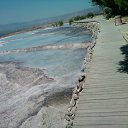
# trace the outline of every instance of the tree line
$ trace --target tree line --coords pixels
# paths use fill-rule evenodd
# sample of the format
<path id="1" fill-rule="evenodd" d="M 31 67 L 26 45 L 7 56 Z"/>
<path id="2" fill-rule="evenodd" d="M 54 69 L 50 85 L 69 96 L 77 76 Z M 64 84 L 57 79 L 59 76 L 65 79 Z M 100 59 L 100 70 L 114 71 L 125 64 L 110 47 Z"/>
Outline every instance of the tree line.
<path id="1" fill-rule="evenodd" d="M 88 14 L 80 16 L 77 16 L 73 18 L 69 19 L 69 23 L 70 25 L 75 21 L 77 21 L 88 18 L 92 18 L 96 15 L 94 13 L 90 12 Z"/>
<path id="2" fill-rule="evenodd" d="M 88 14 L 81 16 L 77 16 L 73 18 L 69 19 L 68 23 L 69 21 L 69 25 L 70 25 L 75 21 L 76 21 L 88 18 L 93 18 L 95 14 L 91 12 L 88 13 Z M 64 24 L 64 22 L 62 21 L 58 21 L 60 22 L 56 22 L 51 25 L 54 27 L 63 26 Z"/>
<path id="3" fill-rule="evenodd" d="M 56 22 L 52 24 L 53 27 L 62 26 L 63 26 L 64 22 L 62 21 L 58 21 L 60 22 Z"/>
<path id="4" fill-rule="evenodd" d="M 98 5 L 104 9 L 105 9 L 106 6 L 108 8 L 108 12 L 109 10 L 111 14 L 114 15 L 128 15 L 128 0 L 91 0 L 94 5 Z"/>

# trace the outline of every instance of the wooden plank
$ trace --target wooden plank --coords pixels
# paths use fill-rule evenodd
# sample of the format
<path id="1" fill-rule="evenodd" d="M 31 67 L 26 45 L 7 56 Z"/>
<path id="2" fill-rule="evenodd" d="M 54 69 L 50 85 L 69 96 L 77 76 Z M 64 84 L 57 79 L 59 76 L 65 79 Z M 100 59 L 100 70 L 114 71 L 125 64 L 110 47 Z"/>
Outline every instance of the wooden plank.
<path id="1" fill-rule="evenodd" d="M 101 32 L 97 40 L 97 43 L 94 49 L 94 52 L 92 61 L 89 66 L 89 70 L 87 78 L 84 85 L 84 88 L 79 99 L 78 108 L 76 116 L 74 120 L 74 123 L 73 128 L 124 128 L 128 128 L 128 74 L 118 72 L 119 64 L 120 61 L 124 59 L 124 56 L 121 54 L 120 47 L 126 44 L 120 33 L 115 26 L 111 22 L 101 19 L 97 19 L 98 23 L 99 21 L 101 25 Z"/>

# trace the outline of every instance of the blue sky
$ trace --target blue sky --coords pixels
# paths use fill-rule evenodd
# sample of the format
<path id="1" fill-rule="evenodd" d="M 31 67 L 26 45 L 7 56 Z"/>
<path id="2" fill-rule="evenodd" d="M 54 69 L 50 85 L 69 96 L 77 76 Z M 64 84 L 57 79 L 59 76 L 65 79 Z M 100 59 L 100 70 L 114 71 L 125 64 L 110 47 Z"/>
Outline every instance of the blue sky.
<path id="1" fill-rule="evenodd" d="M 47 18 L 56 16 L 69 13 L 72 12 L 74 12 L 91 7 L 91 5 L 90 0 L 0 0 L 0 24 L 4 24 L 20 22 L 31 21 L 33 20 Z"/>

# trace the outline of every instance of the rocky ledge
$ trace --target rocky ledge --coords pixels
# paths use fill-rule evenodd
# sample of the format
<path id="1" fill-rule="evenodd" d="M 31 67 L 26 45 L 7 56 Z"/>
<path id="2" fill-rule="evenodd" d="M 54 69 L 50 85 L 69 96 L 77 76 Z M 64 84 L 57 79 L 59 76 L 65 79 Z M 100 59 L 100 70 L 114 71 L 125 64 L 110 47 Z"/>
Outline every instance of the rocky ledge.
<path id="1" fill-rule="evenodd" d="M 46 76 L 42 70 L 38 69 L 31 68 L 25 67 L 21 67 L 19 62 L 6 62 L 4 63 L 0 63 L 0 128 L 47 128 L 52 126 L 52 128 L 60 128 L 63 122 L 64 110 L 66 105 L 65 101 L 67 101 L 67 97 L 71 96 L 71 89 L 70 91 L 64 90 L 60 92 L 57 89 L 58 93 L 56 93 L 53 91 L 46 89 L 55 82 L 55 80 Z M 60 99 L 64 102 L 59 102 L 58 99 Z M 51 92 L 53 93 L 49 93 L 49 91 Z M 63 94 L 68 94 L 66 95 Z M 58 124 L 56 123 L 59 122 Z"/>

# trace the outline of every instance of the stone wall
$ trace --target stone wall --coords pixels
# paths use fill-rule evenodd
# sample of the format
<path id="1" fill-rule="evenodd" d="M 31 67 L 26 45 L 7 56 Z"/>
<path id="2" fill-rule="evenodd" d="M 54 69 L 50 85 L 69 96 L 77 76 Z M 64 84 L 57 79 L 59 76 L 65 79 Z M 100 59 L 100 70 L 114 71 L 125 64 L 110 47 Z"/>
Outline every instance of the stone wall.
<path id="1" fill-rule="evenodd" d="M 84 59 L 83 64 L 81 68 L 81 75 L 79 76 L 77 84 L 73 92 L 71 101 L 66 113 L 65 114 L 65 127 L 68 128 L 72 128 L 73 126 L 73 122 L 77 111 L 78 105 L 78 100 L 80 96 L 82 89 L 83 91 L 83 86 L 85 82 L 88 70 L 88 67 L 90 62 L 92 58 L 93 52 L 94 51 L 93 48 L 94 48 L 96 44 L 96 40 L 99 32 L 100 32 L 100 24 L 98 22 L 94 21 L 90 22 L 82 22 L 74 23 L 74 26 L 81 27 L 81 26 L 90 31 L 91 31 L 92 35 L 91 39 L 90 44 L 87 49 L 87 54 Z"/>

